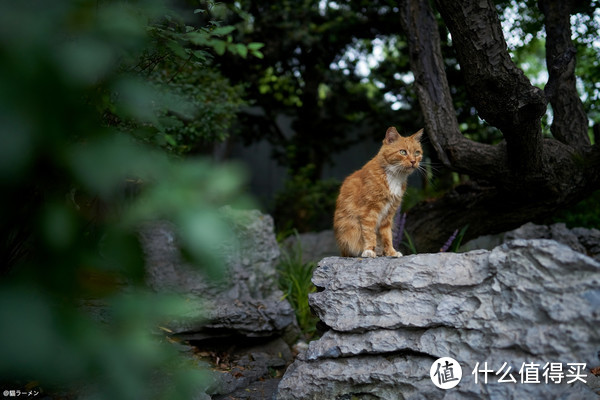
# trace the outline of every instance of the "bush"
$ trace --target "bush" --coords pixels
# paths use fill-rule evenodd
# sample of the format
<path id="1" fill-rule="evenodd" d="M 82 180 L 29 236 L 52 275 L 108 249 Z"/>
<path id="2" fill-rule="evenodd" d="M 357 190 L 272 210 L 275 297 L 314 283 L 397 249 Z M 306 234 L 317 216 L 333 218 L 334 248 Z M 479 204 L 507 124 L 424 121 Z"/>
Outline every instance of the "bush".
<path id="1" fill-rule="evenodd" d="M 284 189 L 275 196 L 274 218 L 278 232 L 291 232 L 294 228 L 299 232 L 319 231 L 332 228 L 336 201 L 340 185 L 338 181 L 332 179 L 313 182 L 309 177 L 314 166 L 309 165 L 301 170 L 298 174 L 286 181 Z"/>

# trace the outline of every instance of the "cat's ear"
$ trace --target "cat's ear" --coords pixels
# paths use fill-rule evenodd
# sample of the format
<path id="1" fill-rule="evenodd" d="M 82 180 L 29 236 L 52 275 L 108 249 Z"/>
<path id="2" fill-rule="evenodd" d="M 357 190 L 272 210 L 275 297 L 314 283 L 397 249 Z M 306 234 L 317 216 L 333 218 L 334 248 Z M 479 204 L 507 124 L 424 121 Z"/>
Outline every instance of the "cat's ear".
<path id="1" fill-rule="evenodd" d="M 421 129 L 409 137 L 416 141 L 420 142 L 423 135 L 424 129 L 423 127 L 422 129 Z"/>
<path id="2" fill-rule="evenodd" d="M 394 142 L 400 138 L 400 134 L 397 131 L 395 127 L 389 127 L 386 132 L 386 134 L 385 138 L 383 142 L 385 144 L 390 144 Z"/>

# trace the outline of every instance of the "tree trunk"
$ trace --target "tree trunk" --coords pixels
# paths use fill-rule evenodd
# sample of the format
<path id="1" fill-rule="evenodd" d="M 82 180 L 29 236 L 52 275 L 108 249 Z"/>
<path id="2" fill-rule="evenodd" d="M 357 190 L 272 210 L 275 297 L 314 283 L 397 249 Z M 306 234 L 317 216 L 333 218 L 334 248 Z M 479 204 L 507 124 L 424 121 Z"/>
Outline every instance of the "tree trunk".
<path id="1" fill-rule="evenodd" d="M 402 25 L 408 39 L 411 63 L 417 93 L 425 121 L 427 134 L 439 157 L 448 168 L 467 174 L 474 180 L 468 184 L 457 187 L 438 200 L 414 206 L 407 217 L 406 228 L 419 251 L 438 251 L 454 230 L 468 226 L 464 240 L 484 234 L 499 232 L 515 228 L 528 221 L 547 216 L 559 209 L 583 198 L 600 186 L 600 149 L 582 141 L 581 117 L 575 128 L 569 131 L 567 121 L 556 121 L 557 139 L 543 139 L 541 133 L 541 119 L 547 109 L 547 98 L 569 107 L 581 108 L 581 101 L 569 91 L 568 100 L 562 100 L 532 85 L 510 58 L 496 11 L 491 1 L 468 0 L 457 2 L 453 0 L 436 0 L 438 9 L 452 35 L 453 42 L 466 84 L 467 93 L 483 119 L 500 129 L 506 140 L 496 146 L 486 145 L 468 140 L 460 133 L 444 69 L 437 24 L 428 0 L 406 0 L 401 3 Z M 559 69 L 551 75 L 552 85 L 569 88 L 574 79 L 574 59 L 566 62 L 567 67 Z M 564 54 L 558 48 L 565 45 L 564 37 L 547 41 L 548 54 Z M 554 21 L 555 13 L 565 12 L 561 8 L 547 6 L 544 10 L 547 21 Z M 559 2 L 539 0 L 546 5 Z"/>
<path id="2" fill-rule="evenodd" d="M 556 139 L 583 152 L 590 144 L 588 133 L 588 120 L 576 89 L 575 64 L 576 50 L 570 39 L 571 35 L 570 16 L 574 4 L 573 0 L 554 1 L 546 0 L 539 0 L 538 4 L 540 9 L 545 16 L 546 34 L 546 63 L 548 67 L 549 79 L 544 91 L 550 102 L 554 113 L 554 118 L 551 128 L 552 134 Z"/>

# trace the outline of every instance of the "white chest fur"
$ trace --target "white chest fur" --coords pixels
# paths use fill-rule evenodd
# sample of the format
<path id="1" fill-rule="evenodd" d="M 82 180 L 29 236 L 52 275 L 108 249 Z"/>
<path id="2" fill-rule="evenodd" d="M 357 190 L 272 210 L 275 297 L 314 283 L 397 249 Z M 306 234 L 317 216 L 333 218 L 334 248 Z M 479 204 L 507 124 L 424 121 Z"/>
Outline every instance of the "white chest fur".
<path id="1" fill-rule="evenodd" d="M 397 173 L 398 172 L 391 168 L 386 170 L 386 174 L 388 186 L 391 194 L 397 197 L 402 197 L 403 193 L 403 187 L 405 186 L 407 178 L 405 175 Z"/>

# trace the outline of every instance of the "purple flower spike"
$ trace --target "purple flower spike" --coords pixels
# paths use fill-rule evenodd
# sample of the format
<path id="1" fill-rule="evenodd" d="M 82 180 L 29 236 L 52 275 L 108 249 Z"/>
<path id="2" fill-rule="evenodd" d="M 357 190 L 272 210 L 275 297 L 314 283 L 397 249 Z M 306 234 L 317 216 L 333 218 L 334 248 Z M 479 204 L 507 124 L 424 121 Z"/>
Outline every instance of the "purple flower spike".
<path id="1" fill-rule="evenodd" d="M 394 225 L 396 228 L 393 234 L 393 245 L 395 249 L 399 249 L 402 239 L 405 225 L 406 221 L 406 213 L 400 213 L 398 212 L 395 217 L 394 221 Z"/>
<path id="2" fill-rule="evenodd" d="M 445 243 L 440 249 L 440 252 L 445 252 L 449 249 L 456 237 L 459 231 L 457 228 Z"/>

